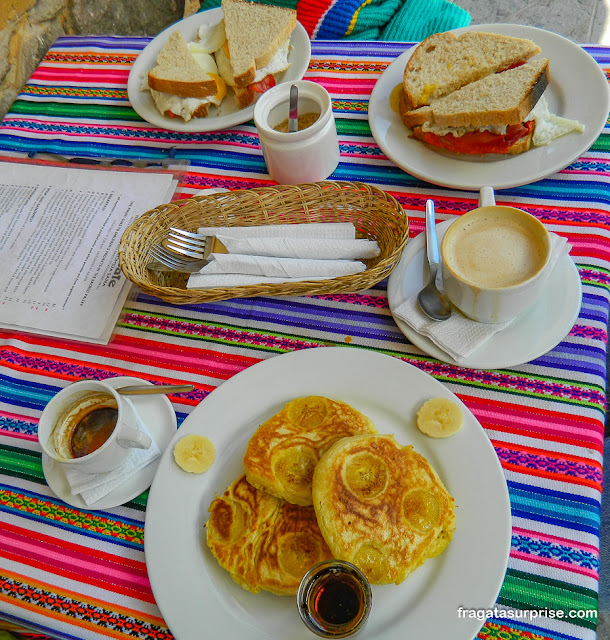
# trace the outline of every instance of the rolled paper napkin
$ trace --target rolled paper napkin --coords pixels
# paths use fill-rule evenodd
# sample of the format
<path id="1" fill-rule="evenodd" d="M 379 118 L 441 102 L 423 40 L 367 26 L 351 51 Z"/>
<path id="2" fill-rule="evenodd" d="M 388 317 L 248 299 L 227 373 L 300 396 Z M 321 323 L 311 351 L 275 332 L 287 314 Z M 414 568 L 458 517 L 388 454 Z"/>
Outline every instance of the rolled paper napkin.
<path id="1" fill-rule="evenodd" d="M 329 278 L 323 277 L 299 277 L 295 278 L 275 277 L 267 277 L 258 275 L 236 274 L 214 274 L 206 275 L 199 273 L 190 274 L 186 287 L 191 289 L 225 288 L 243 286 L 266 284 L 290 283 L 308 281 L 319 281 L 326 280 Z"/>
<path id="2" fill-rule="evenodd" d="M 216 238 L 224 245 L 230 254 L 235 254 L 308 259 L 340 259 L 349 260 L 373 258 L 379 256 L 380 250 L 377 242 L 365 239 L 338 239 L 316 238 L 271 238 L 267 237 L 255 238 L 233 238 L 228 236 L 217 234 Z"/>
<path id="3" fill-rule="evenodd" d="M 214 236 L 221 235 L 236 238 L 282 237 L 287 238 L 324 238 L 347 239 L 355 239 L 355 226 L 350 222 L 343 222 L 339 223 L 314 223 L 275 225 L 266 225 L 243 227 L 198 227 L 198 233 L 207 236 Z"/>
<path id="4" fill-rule="evenodd" d="M 103 473 L 87 473 L 65 465 L 65 472 L 72 495 L 80 494 L 83 499 L 88 506 L 92 505 L 126 482 L 137 473 L 160 456 L 161 452 L 130 398 L 125 398 L 136 418 L 137 428 L 151 438 L 152 442 L 148 449 L 133 449 L 131 454 L 121 466 L 114 470 Z"/>
<path id="5" fill-rule="evenodd" d="M 503 323 L 489 324 L 478 322 L 464 316 L 459 310 L 454 307 L 451 317 L 447 320 L 439 322 L 432 320 L 421 311 L 417 301 L 417 292 L 402 303 L 394 310 L 394 314 L 405 322 L 418 333 L 427 337 L 455 360 L 459 364 L 467 358 L 495 334 L 510 325 L 515 319 Z M 566 239 L 551 232 L 551 256 L 548 269 L 550 275 L 561 257 L 568 254 L 571 248 Z M 442 284 L 437 282 L 438 286 L 442 291 Z"/>
<path id="6" fill-rule="evenodd" d="M 354 274 L 364 271 L 366 267 L 363 262 L 348 260 L 329 260 L 282 258 L 234 254 L 212 253 L 210 257 L 210 262 L 201 269 L 199 273 L 206 275 L 213 274 L 242 274 L 289 278 L 306 277 L 323 277 L 330 278 Z"/>

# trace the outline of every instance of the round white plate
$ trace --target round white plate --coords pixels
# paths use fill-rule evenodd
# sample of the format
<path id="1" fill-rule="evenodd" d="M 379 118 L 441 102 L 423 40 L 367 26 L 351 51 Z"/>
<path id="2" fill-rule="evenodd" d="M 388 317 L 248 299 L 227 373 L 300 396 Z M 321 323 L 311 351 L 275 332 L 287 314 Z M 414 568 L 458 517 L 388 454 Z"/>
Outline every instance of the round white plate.
<path id="1" fill-rule="evenodd" d="M 138 496 L 150 486 L 160 461 L 159 457 L 133 476 L 125 483 L 101 499 L 91 505 L 87 505 L 79 495 L 72 495 L 62 464 L 43 454 L 42 459 L 43 471 L 47 483 L 55 495 L 71 506 L 91 511 L 109 509 L 126 503 Z M 144 396 L 129 396 L 159 448 L 163 452 L 176 432 L 177 422 L 174 410 L 166 394 Z M 127 376 L 112 377 L 103 380 L 114 388 L 127 385 L 142 384 L 148 385 L 152 383 L 139 378 Z"/>
<path id="2" fill-rule="evenodd" d="M 211 106 L 207 118 L 195 118 L 186 123 L 180 118 L 169 118 L 162 115 L 155 106 L 149 91 L 141 89 L 143 80 L 147 75 L 148 71 L 155 66 L 157 57 L 172 32 L 179 29 L 187 42 L 194 40 L 201 25 L 206 24 L 213 25 L 219 23 L 223 16 L 222 8 L 215 8 L 189 17 L 167 28 L 151 41 L 137 58 L 129 74 L 127 90 L 130 103 L 136 112 L 145 120 L 154 125 L 170 130 L 184 132 L 203 132 L 224 129 L 253 119 L 254 103 L 240 110 L 235 102 L 232 89 L 228 87 L 226 96 L 219 107 Z M 276 76 L 277 83 L 288 82 L 302 79 L 308 67 L 311 54 L 311 45 L 309 37 L 302 24 L 298 23 L 290 38 L 291 49 L 287 60 L 292 63 L 286 71 Z"/>
<path id="3" fill-rule="evenodd" d="M 388 283 L 388 298 L 390 309 L 399 328 L 410 341 L 424 352 L 444 362 L 468 368 L 487 369 L 496 369 L 519 365 L 539 357 L 557 345 L 569 333 L 580 311 L 582 296 L 581 280 L 576 267 L 569 255 L 560 258 L 555 269 L 549 278 L 543 294 L 536 304 L 513 321 L 509 326 L 495 334 L 460 364 L 428 338 L 420 334 L 394 314 L 394 310 L 412 295 L 419 291 L 427 283 L 428 270 L 425 252 L 425 232 L 407 242 L 399 263 L 390 276 Z M 447 220 L 437 225 L 437 233 L 439 245 L 447 229 L 454 220 Z"/>
<path id="4" fill-rule="evenodd" d="M 399 442 L 412 445 L 431 462 L 457 503 L 456 533 L 447 550 L 418 569 L 401 584 L 374 586 L 372 612 L 362 635 L 366 639 L 403 640 L 473 639 L 482 624 L 479 620 L 458 618 L 457 607 L 493 607 L 504 578 L 510 545 L 511 527 L 510 508 L 505 477 L 489 438 L 469 410 L 440 383 L 427 374 L 398 359 L 370 351 L 345 347 L 320 347 L 273 357 L 246 369 L 214 390 L 186 419 L 163 456 L 149 495 L 145 526 L 145 556 L 152 589 L 163 616 L 177 640 L 201 640 L 202 625 L 226 638 L 311 640 L 312 635 L 301 622 L 294 597 L 283 597 L 264 592 L 255 595 L 239 587 L 211 554 L 205 541 L 204 525 L 213 498 L 244 473 L 242 460 L 248 441 L 258 426 L 296 397 L 316 394 L 347 402 L 372 419 L 380 433 L 394 434 Z M 464 427 L 453 437 L 439 441 L 420 434 L 415 425 L 416 410 L 430 397 L 449 397 L 459 404 L 464 415 Z M 216 448 L 216 461 L 207 473 L 197 476 L 183 472 L 172 459 L 173 443 L 191 432 L 209 436 Z"/>
<path id="5" fill-rule="evenodd" d="M 405 66 L 416 47 L 407 50 L 388 66 L 374 87 L 369 104 L 369 120 L 373 137 L 386 156 L 407 172 L 423 180 L 449 188 L 475 190 L 487 185 L 500 189 L 528 184 L 560 171 L 586 152 L 597 139 L 607 120 L 610 103 L 608 84 L 603 72 L 593 58 L 579 46 L 557 34 L 533 27 L 508 24 L 484 24 L 455 30 L 455 34 L 467 31 L 485 31 L 531 39 L 543 49 L 540 56 L 550 59 L 551 82 L 544 93 L 551 112 L 564 117 L 577 120 L 585 125 L 585 133 L 571 133 L 555 140 L 549 145 L 535 148 L 520 155 L 497 159 L 460 159 L 446 156 L 429 148 L 418 140 L 409 137 L 410 132 L 402 122 L 399 114 L 391 109 L 389 100 L 391 91 L 402 82 Z"/>

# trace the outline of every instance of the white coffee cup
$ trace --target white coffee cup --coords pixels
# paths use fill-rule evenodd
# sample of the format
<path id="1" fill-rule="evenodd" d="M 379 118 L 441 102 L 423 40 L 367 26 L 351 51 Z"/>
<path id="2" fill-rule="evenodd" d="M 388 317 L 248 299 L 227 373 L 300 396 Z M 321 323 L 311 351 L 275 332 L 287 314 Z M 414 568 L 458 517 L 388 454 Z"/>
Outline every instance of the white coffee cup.
<path id="1" fill-rule="evenodd" d="M 280 84 L 265 92 L 255 104 L 254 117 L 266 165 L 270 176 L 280 184 L 297 184 L 325 180 L 337 167 L 340 155 L 335 123 L 330 96 L 324 87 L 316 83 L 307 81 L 294 81 Z M 289 116 L 290 89 L 292 85 L 296 85 L 298 90 L 298 113 L 302 115 L 309 113 L 319 114 L 318 119 L 305 129 L 290 133 L 279 132 L 274 129 Z"/>
<path id="2" fill-rule="evenodd" d="M 109 471 L 117 468 L 124 463 L 134 448 L 147 449 L 152 445 L 151 439 L 137 428 L 137 419 L 126 399 L 107 383 L 99 381 L 78 381 L 61 390 L 48 402 L 42 413 L 38 427 L 38 439 L 45 454 L 58 462 L 78 468 L 84 472 L 97 473 Z M 81 457 L 72 457 L 67 443 L 71 438 L 76 427 L 86 414 L 97 408 L 109 408 L 116 407 L 116 422 L 112 431 L 100 447 Z"/>
<path id="3" fill-rule="evenodd" d="M 441 246 L 443 283 L 444 291 L 451 302 L 469 318 L 484 323 L 502 323 L 514 318 L 533 305 L 541 294 L 550 270 L 551 240 L 548 232 L 542 223 L 533 216 L 518 208 L 496 205 L 493 189 L 484 186 L 480 191 L 479 207 L 459 217 L 446 231 Z"/>

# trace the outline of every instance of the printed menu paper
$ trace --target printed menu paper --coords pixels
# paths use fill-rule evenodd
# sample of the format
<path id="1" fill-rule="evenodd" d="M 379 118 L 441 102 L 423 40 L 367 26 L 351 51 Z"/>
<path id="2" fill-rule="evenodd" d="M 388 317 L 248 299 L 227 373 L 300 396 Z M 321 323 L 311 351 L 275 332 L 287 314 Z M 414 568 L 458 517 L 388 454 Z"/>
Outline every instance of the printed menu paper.
<path id="1" fill-rule="evenodd" d="M 170 201 L 177 183 L 171 173 L 107 171 L 17 164 L 0 161 L 0 318 L 0 327 L 98 343 L 108 343 L 132 285 L 121 272 L 118 261 L 118 248 L 123 233 L 133 220 L 159 204 Z"/>

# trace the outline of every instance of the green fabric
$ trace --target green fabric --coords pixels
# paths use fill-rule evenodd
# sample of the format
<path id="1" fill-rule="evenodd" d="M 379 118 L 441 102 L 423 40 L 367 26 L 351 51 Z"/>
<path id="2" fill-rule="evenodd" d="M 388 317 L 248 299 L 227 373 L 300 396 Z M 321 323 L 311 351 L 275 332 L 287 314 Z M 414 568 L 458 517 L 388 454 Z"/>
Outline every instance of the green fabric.
<path id="1" fill-rule="evenodd" d="M 470 14 L 456 5 L 446 0 L 406 0 L 398 12 L 381 33 L 379 40 L 406 41 L 420 41 L 433 34 L 457 28 L 468 26 L 472 20 Z"/>
<path id="2" fill-rule="evenodd" d="M 435 33 L 470 25 L 471 17 L 469 13 L 448 0 L 373 0 L 359 9 L 355 26 L 350 34 L 337 33 L 334 37 L 353 40 L 420 41 Z M 307 2 L 295 0 L 253 0 L 259 2 L 296 9 L 299 17 L 307 14 Z M 221 0 L 203 0 L 200 11 L 221 6 Z M 346 7 L 346 11 L 353 11 L 353 2 L 350 9 Z M 336 7 L 342 0 L 337 0 Z"/>

